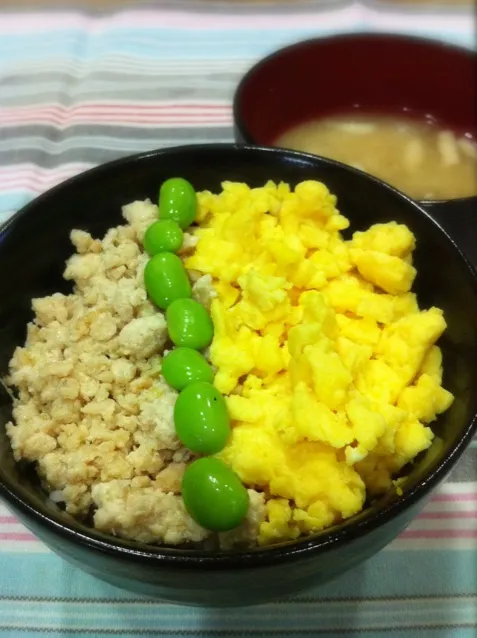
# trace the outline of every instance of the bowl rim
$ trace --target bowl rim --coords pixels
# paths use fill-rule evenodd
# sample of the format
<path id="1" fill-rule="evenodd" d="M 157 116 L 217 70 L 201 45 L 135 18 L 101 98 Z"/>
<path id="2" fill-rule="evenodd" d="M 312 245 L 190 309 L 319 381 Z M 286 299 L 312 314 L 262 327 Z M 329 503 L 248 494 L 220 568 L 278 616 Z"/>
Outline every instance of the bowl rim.
<path id="1" fill-rule="evenodd" d="M 257 145 L 263 147 L 262 143 L 256 140 L 247 127 L 242 106 L 243 95 L 252 76 L 280 57 L 285 56 L 297 50 L 314 44 L 336 42 L 351 45 L 362 40 L 384 40 L 425 45 L 432 49 L 450 51 L 462 54 L 472 60 L 477 61 L 477 51 L 455 44 L 438 40 L 432 37 L 395 33 L 388 31 L 378 32 L 365 31 L 357 33 L 350 33 L 346 32 L 309 38 L 292 43 L 273 51 L 254 63 L 241 78 L 236 88 L 233 96 L 232 111 L 234 127 L 246 144 Z M 450 203 L 455 204 L 477 202 L 477 194 L 468 196 L 450 199 L 426 200 L 416 200 L 421 205 L 444 205 Z"/>
<path id="2" fill-rule="evenodd" d="M 109 535 L 88 527 L 73 519 L 72 525 L 44 507 L 42 512 L 33 505 L 34 498 L 23 498 L 22 493 L 27 491 L 6 478 L 0 467 L 0 497 L 15 510 L 33 520 L 35 526 L 41 526 L 71 542 L 112 557 L 165 567 L 198 570 L 222 569 L 239 570 L 268 566 L 319 554 L 330 548 L 336 548 L 389 522 L 422 499 L 443 480 L 464 452 L 477 430 L 477 412 L 465 426 L 462 435 L 453 447 L 431 472 L 397 499 L 384 505 L 378 510 L 363 514 L 361 519 L 323 531 L 308 537 L 271 546 L 228 551 L 217 551 L 168 547 L 158 547 Z M 390 191 L 407 206 L 411 206 L 417 214 L 425 217 L 450 243 L 461 262 L 466 277 L 477 299 L 477 273 L 457 244 L 437 220 L 410 198 L 386 183 L 368 174 L 331 159 L 281 148 L 231 143 L 195 144 L 160 149 L 127 156 L 89 169 L 60 183 L 32 200 L 11 217 L 0 229 L 0 233 L 7 231 L 34 213 L 37 206 L 46 202 L 57 193 L 107 172 L 138 162 L 145 162 L 158 156 L 196 152 L 227 152 L 274 156 L 285 156 L 293 162 L 307 161 L 317 165 L 334 166 L 343 171 L 358 174 L 360 179 L 373 183 L 375 187 Z M 0 255 L 3 246 L 0 241 Z"/>

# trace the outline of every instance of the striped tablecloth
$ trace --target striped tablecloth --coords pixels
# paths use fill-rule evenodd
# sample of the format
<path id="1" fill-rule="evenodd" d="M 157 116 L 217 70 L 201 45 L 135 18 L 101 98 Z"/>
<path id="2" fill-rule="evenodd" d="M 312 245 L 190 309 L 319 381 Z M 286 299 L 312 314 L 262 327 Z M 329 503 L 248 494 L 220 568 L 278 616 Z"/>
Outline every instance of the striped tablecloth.
<path id="1" fill-rule="evenodd" d="M 311 36 L 363 30 L 413 33 L 474 47 L 474 32 L 471 8 L 418 8 L 373 0 L 366 3 L 319 0 L 276 4 L 171 0 L 148 6 L 92 14 L 75 10 L 31 13 L 0 12 L 0 223 L 37 194 L 72 175 L 96 164 L 134 152 L 182 143 L 232 140 L 231 99 L 239 77 L 254 61 L 278 47 Z M 477 442 L 473 443 L 456 471 L 411 526 L 393 544 L 366 563 L 330 585 L 305 592 L 293 599 L 243 610 L 200 610 L 141 599 L 95 580 L 63 562 L 36 540 L 0 503 L 0 637 L 67 636 L 243 636 L 260 638 L 268 636 L 424 636 L 456 638 L 477 637 Z"/>

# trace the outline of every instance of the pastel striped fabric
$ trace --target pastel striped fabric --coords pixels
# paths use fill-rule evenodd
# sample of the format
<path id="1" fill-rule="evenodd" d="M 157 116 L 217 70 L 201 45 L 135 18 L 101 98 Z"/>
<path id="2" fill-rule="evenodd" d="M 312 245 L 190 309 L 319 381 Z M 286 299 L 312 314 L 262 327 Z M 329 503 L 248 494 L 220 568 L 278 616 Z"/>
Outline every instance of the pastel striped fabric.
<path id="1" fill-rule="evenodd" d="M 475 47 L 472 10 L 445 6 L 436 11 L 371 0 L 367 3 L 326 0 L 272 4 L 174 0 L 97 15 L 76 11 L 0 14 L 0 223 L 42 191 L 92 166 L 133 152 L 186 143 L 232 140 L 231 98 L 239 78 L 258 58 L 283 45 L 312 36 L 355 31 L 382 31 L 410 33 Z M 466 638 L 477 637 L 477 441 L 473 442 L 456 470 L 410 527 L 394 543 L 365 564 L 327 586 L 307 591 L 292 599 L 243 610 L 202 610 L 168 605 L 136 597 L 95 580 L 63 562 L 41 544 L 0 502 L 0 637 L 67 636 L 239 636 L 260 638 L 270 636 L 390 636 Z"/>

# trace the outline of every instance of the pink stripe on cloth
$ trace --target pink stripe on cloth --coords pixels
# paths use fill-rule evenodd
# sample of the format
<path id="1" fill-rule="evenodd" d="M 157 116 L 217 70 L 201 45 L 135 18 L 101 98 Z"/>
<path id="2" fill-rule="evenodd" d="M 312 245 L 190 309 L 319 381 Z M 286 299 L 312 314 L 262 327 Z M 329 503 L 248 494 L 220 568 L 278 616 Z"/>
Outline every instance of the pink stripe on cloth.
<path id="1" fill-rule="evenodd" d="M 425 511 L 418 515 L 416 520 L 421 519 L 435 520 L 454 519 L 456 520 L 461 519 L 477 519 L 477 509 L 474 511 L 441 511 L 443 512 L 435 511 L 431 512 Z"/>
<path id="2" fill-rule="evenodd" d="M 13 541 L 24 542 L 39 541 L 34 535 L 29 532 L 8 532 L 4 533 L 0 532 L 0 541 Z"/>
<path id="3" fill-rule="evenodd" d="M 215 104 L 211 103 L 199 104 L 130 103 L 96 103 L 79 103 L 72 107 L 64 107 L 54 103 L 28 107 L 0 108 L 0 120 L 4 126 L 49 124 L 59 127 L 65 127 L 80 123 L 94 124 L 99 123 L 120 124 L 135 124 L 139 125 L 164 123 L 171 124 L 232 124 L 232 108 L 230 104 Z"/>
<path id="4" fill-rule="evenodd" d="M 0 192 L 5 192 L 26 189 L 38 193 L 42 192 L 60 183 L 65 180 L 90 168 L 93 165 L 85 164 L 71 164 L 58 167 L 54 169 L 42 169 L 33 165 L 22 165 L 0 168 Z"/>
<path id="5" fill-rule="evenodd" d="M 108 29 L 136 29 L 149 28 L 198 30 L 202 29 L 213 30 L 233 29 L 262 30 L 309 28 L 315 25 L 321 29 L 340 29 L 344 24 L 361 20 L 363 8 L 354 2 L 348 6 L 322 10 L 318 8 L 314 11 L 296 12 L 282 11 L 276 6 L 266 11 L 255 11 L 248 13 L 240 13 L 230 8 L 222 13 L 210 10 L 199 12 L 192 10 L 149 9 L 139 10 L 124 10 L 108 16 L 89 16 L 76 12 L 63 12 L 51 13 L 33 12 L 26 14 L 11 14 L 2 16 L 0 23 L 0 31 L 23 34 L 31 32 L 80 29 L 88 31 L 92 34 L 100 33 Z"/>
<path id="6" fill-rule="evenodd" d="M 370 8 L 362 7 L 362 20 L 375 30 L 381 31 L 401 31 L 405 33 L 409 30 L 411 23 L 413 30 L 417 29 L 421 29 L 426 32 L 431 32 L 441 36 L 442 33 L 449 32 L 463 32 L 467 34 L 472 29 L 473 15 L 473 10 L 470 6 L 467 11 L 462 11 L 458 9 L 454 14 L 447 11 L 437 12 L 439 11 L 431 12 L 423 8 L 419 14 L 417 8 L 412 6 L 410 10 L 403 6 L 398 9 L 393 7 L 379 10 L 374 10 Z"/>
<path id="7" fill-rule="evenodd" d="M 432 499 L 432 501 L 436 502 L 459 501 L 463 502 L 472 501 L 477 501 L 477 490 L 474 492 L 450 493 L 440 493 L 435 495 Z"/>
<path id="8" fill-rule="evenodd" d="M 27 106 L 8 108 L 0 108 L 0 117 L 4 118 L 29 115 L 36 115 L 44 113 L 54 113 L 68 116 L 79 111 L 95 114 L 115 112 L 124 113 L 149 112 L 163 111 L 168 112 L 195 112 L 199 113 L 214 112 L 231 112 L 231 106 L 229 102 L 214 102 L 198 103 L 188 102 L 184 103 L 166 102 L 151 102 L 147 103 L 141 102 L 136 103 L 132 102 L 126 102 L 117 101 L 113 102 L 78 102 L 74 106 L 70 107 L 63 106 L 57 103 L 49 103 L 33 106 Z"/>
<path id="9" fill-rule="evenodd" d="M 458 539 L 456 538 L 465 539 L 477 539 L 477 529 L 471 530 L 466 529 L 464 530 L 457 529 L 447 530 L 438 529 L 432 530 L 427 529 L 425 530 L 418 530 L 408 529 L 400 534 L 399 538 L 406 539 Z"/>

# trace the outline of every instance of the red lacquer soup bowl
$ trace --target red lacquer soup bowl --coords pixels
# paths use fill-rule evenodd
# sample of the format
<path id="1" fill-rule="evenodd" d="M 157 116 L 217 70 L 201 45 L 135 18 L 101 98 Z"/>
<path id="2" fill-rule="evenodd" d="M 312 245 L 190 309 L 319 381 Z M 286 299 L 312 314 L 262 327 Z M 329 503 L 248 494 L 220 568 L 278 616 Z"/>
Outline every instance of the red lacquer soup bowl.
<path id="1" fill-rule="evenodd" d="M 249 70 L 238 86 L 234 100 L 235 137 L 237 141 L 261 145 L 273 146 L 280 135 L 295 126 L 309 120 L 350 113 L 409 116 L 418 119 L 429 118 L 460 135 L 467 134 L 477 138 L 477 55 L 470 50 L 430 40 L 397 35 L 377 34 L 349 34 L 303 41 L 277 51 L 259 62 Z M 477 196 L 458 199 L 420 203 L 428 206 L 431 211 L 440 209 L 452 211 L 472 207 L 477 212 Z"/>

